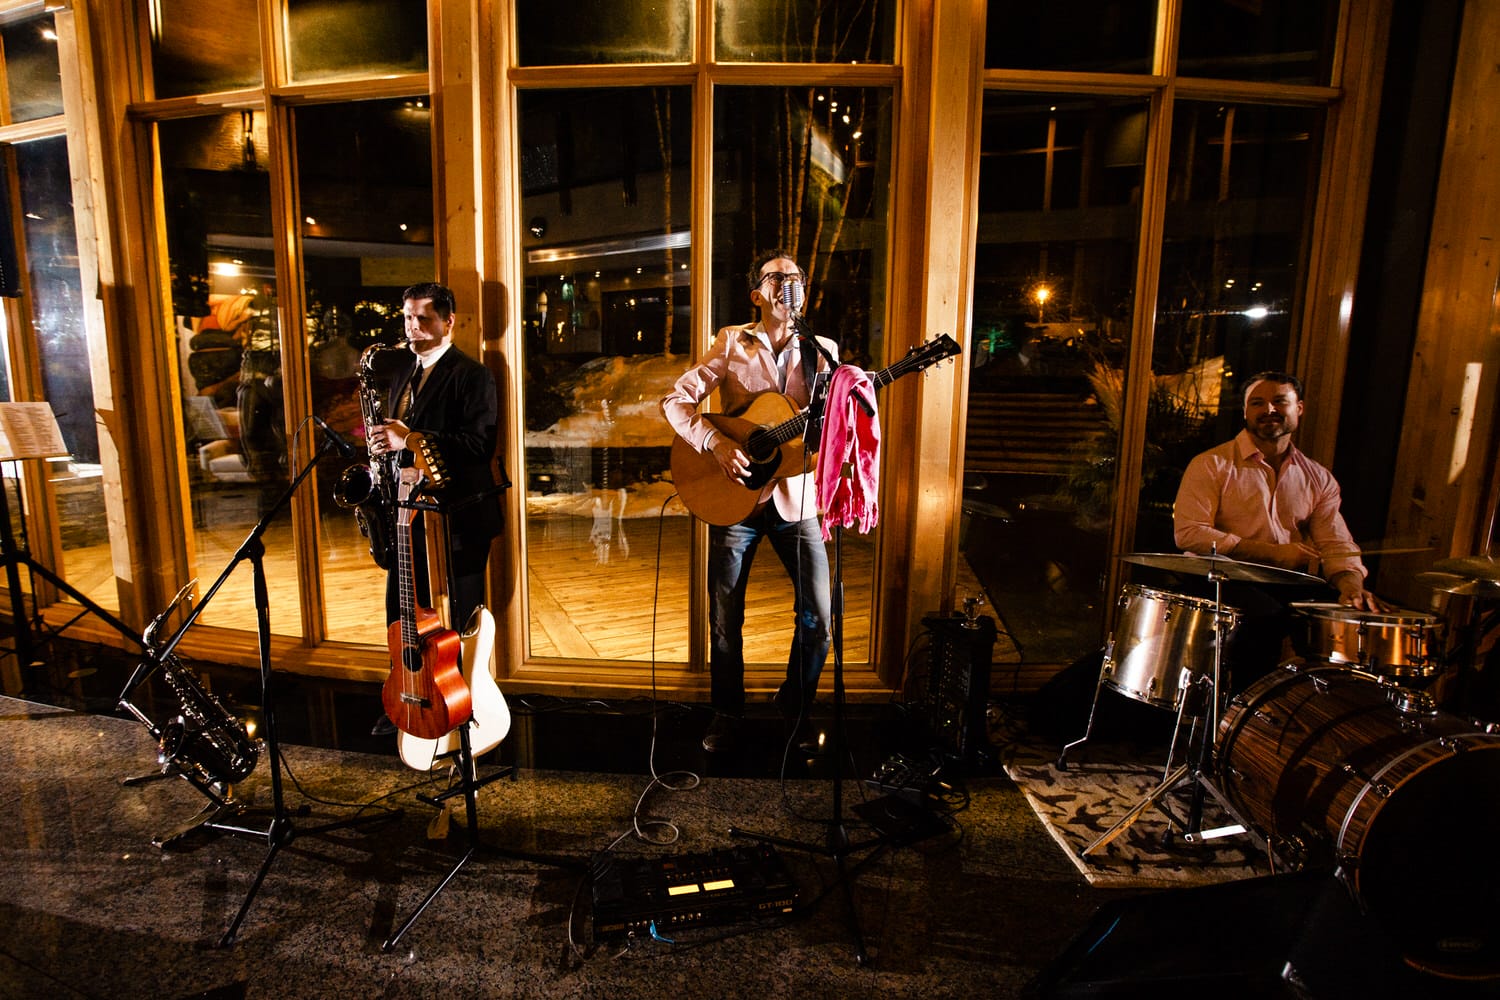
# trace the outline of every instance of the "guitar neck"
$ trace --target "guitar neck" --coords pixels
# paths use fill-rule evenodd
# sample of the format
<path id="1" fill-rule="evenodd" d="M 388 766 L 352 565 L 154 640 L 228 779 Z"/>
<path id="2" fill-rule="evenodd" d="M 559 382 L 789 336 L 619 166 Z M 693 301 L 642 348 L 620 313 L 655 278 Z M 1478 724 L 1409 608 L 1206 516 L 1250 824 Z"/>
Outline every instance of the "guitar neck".
<path id="1" fill-rule="evenodd" d="M 871 381 L 876 388 L 881 388 L 903 376 L 919 370 L 932 362 L 910 356 L 869 375 Z M 766 431 L 766 440 L 778 446 L 803 435 L 810 415 L 805 407 L 801 412 Z"/>

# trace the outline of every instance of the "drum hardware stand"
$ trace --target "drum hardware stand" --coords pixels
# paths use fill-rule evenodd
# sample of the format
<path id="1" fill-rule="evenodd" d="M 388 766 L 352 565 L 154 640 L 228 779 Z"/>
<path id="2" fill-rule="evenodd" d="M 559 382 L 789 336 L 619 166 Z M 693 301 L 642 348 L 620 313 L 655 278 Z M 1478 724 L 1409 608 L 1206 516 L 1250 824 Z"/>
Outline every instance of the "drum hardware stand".
<path id="1" fill-rule="evenodd" d="M 256 616 L 266 751 L 270 758 L 273 809 L 267 825 L 263 829 L 217 821 L 221 810 L 204 810 L 213 813 L 199 827 L 263 838 L 268 846 L 267 853 L 239 910 L 218 944 L 222 948 L 234 944 L 239 928 L 280 850 L 292 843 L 299 833 L 283 796 L 282 767 L 276 721 L 274 676 L 271 663 L 270 605 L 263 560 L 265 549 L 262 537 L 271 522 L 313 470 L 323 452 L 338 445 L 332 437 L 325 435 L 324 441 L 276 501 L 258 521 L 213 585 L 190 611 L 175 633 L 160 647 L 149 652 L 158 662 L 170 655 L 223 584 L 243 560 L 251 563 Z M 358 815 L 306 828 L 299 832 L 315 833 L 399 818 L 400 809 L 378 815 Z M 305 806 L 297 814 L 306 815 Z M 121 700 L 130 693 L 128 686 Z"/>
<path id="2" fill-rule="evenodd" d="M 501 778 L 510 777 L 514 782 L 516 774 L 514 765 L 503 765 L 492 773 L 479 778 L 470 736 L 470 724 L 466 722 L 458 727 L 459 747 L 442 755 L 452 757 L 456 769 L 461 776 L 459 784 L 435 795 L 417 794 L 418 800 L 441 809 L 447 800 L 462 793 L 465 802 L 467 843 L 463 853 L 396 931 L 381 944 L 381 951 L 389 953 L 457 874 L 475 855 L 481 852 L 581 872 L 588 871 L 585 863 L 500 848 L 480 841 L 477 795 L 479 789 Z M 456 503 L 421 501 L 402 501 L 399 506 L 438 513 L 446 518 L 451 513 L 509 487 L 509 481 Z M 446 560 L 450 594 L 454 593 L 452 560 Z"/>
<path id="3" fill-rule="evenodd" d="M 1212 567 L 1207 575 L 1214 587 L 1214 640 L 1212 677 L 1207 679 L 1207 718 L 1203 732 L 1198 741 L 1196 763 L 1179 765 L 1115 824 L 1079 852 L 1079 857 L 1085 857 L 1109 844 L 1138 819 L 1148 807 L 1155 805 L 1182 831 L 1184 842 L 1194 844 L 1225 836 L 1247 833 L 1254 837 L 1250 827 L 1208 777 L 1212 759 L 1213 742 L 1218 729 L 1223 645 L 1227 631 L 1222 601 L 1222 585 L 1226 574 Z M 1185 781 L 1192 781 L 1193 793 L 1187 820 L 1181 820 L 1161 802 L 1164 796 Z M 1207 831 L 1202 830 L 1202 815 L 1205 793 L 1209 793 L 1236 822 L 1232 825 Z M 1187 755 L 1193 754 L 1191 735 Z M 1182 699 L 1185 706 L 1187 692 Z"/>
<path id="4" fill-rule="evenodd" d="M 843 526 L 835 524 L 833 529 L 834 559 L 831 585 L 831 650 L 833 654 L 833 710 L 830 758 L 833 762 L 831 817 L 826 821 L 824 844 L 804 842 L 744 830 L 731 825 L 728 832 L 735 837 L 742 837 L 832 859 L 838 872 L 834 883 L 842 888 L 847 911 L 849 929 L 854 941 L 856 965 L 865 966 L 869 961 L 852 891 L 852 880 L 890 845 L 883 834 L 860 841 L 852 841 L 844 817 L 842 787 L 842 777 L 845 731 L 845 691 L 843 671 L 843 638 L 844 600 L 842 550 Z M 808 420 L 808 438 L 821 432 L 821 410 L 817 410 L 815 419 Z M 871 853 L 851 866 L 847 863 L 850 857 L 872 848 Z M 831 891 L 831 884 L 810 905 L 814 905 Z M 853 473 L 846 462 L 840 474 L 847 477 Z M 809 331 L 809 340 L 816 344 Z"/>

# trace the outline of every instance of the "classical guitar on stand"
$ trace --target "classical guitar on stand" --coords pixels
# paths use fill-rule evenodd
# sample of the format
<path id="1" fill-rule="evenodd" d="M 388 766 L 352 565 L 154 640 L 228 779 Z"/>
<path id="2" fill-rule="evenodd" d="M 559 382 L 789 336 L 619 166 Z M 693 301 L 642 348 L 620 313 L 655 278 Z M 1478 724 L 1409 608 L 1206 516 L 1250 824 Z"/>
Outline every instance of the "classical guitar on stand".
<path id="1" fill-rule="evenodd" d="M 471 694 L 472 716 L 469 721 L 471 761 L 500 745 L 511 727 L 511 715 L 508 705 L 494 678 L 495 627 L 493 616 L 485 606 L 475 608 L 461 636 L 461 674 Z M 404 763 L 417 770 L 430 771 L 459 747 L 459 737 L 456 729 L 438 739 L 425 739 L 398 731 L 398 751 Z"/>
<path id="2" fill-rule="evenodd" d="M 381 692 L 386 714 L 401 732 L 423 739 L 437 740 L 470 720 L 472 713 L 471 693 L 460 671 L 460 636 L 445 626 L 434 608 L 418 606 L 413 565 L 412 525 L 417 497 L 442 485 L 444 474 L 436 455 L 420 433 L 411 433 L 406 446 L 415 454 L 416 464 L 401 471 L 396 518 L 396 547 L 400 619 L 390 624 L 387 637 L 393 668 Z"/>
<path id="3" fill-rule="evenodd" d="M 753 511 L 765 486 L 773 480 L 796 475 L 809 470 L 803 437 L 809 415 L 788 396 L 772 391 L 758 394 L 742 412 L 733 415 L 708 413 L 703 416 L 713 427 L 736 442 L 750 459 L 751 469 L 740 481 L 727 478 L 712 453 L 698 451 L 679 436 L 674 437 L 671 453 L 671 468 L 675 487 L 684 505 L 699 519 L 714 525 L 725 526 L 739 523 Z M 920 347 L 912 348 L 903 359 L 869 376 L 877 388 L 961 353 L 961 347 L 946 333 Z"/>

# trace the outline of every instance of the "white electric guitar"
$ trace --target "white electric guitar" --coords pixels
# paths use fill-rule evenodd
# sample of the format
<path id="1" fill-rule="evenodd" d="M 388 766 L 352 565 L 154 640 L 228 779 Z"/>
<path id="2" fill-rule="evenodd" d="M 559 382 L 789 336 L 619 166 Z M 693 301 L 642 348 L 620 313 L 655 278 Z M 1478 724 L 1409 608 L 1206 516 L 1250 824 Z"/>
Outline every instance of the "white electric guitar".
<path id="1" fill-rule="evenodd" d="M 469 721 L 471 753 L 474 759 L 499 745 L 508 733 L 511 723 L 510 710 L 494 679 L 495 657 L 495 626 L 491 613 L 482 604 L 472 612 L 467 628 L 460 635 L 460 668 L 472 698 L 472 716 Z M 456 729 L 436 739 L 423 739 L 402 731 L 398 733 L 398 751 L 404 763 L 417 770 L 430 771 L 460 746 L 460 732 Z"/>

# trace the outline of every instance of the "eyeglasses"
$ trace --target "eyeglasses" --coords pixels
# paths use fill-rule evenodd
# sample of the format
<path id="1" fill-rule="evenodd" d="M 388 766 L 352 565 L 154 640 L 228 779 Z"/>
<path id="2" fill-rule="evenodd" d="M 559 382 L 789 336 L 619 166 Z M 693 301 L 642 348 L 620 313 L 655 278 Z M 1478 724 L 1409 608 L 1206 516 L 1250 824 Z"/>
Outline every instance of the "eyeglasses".
<path id="1" fill-rule="evenodd" d="M 788 279 L 804 285 L 807 283 L 807 275 L 800 270 L 795 272 L 786 272 L 774 271 L 763 273 L 756 283 L 756 287 L 769 281 L 772 286 L 773 291 L 778 291 Z"/>

